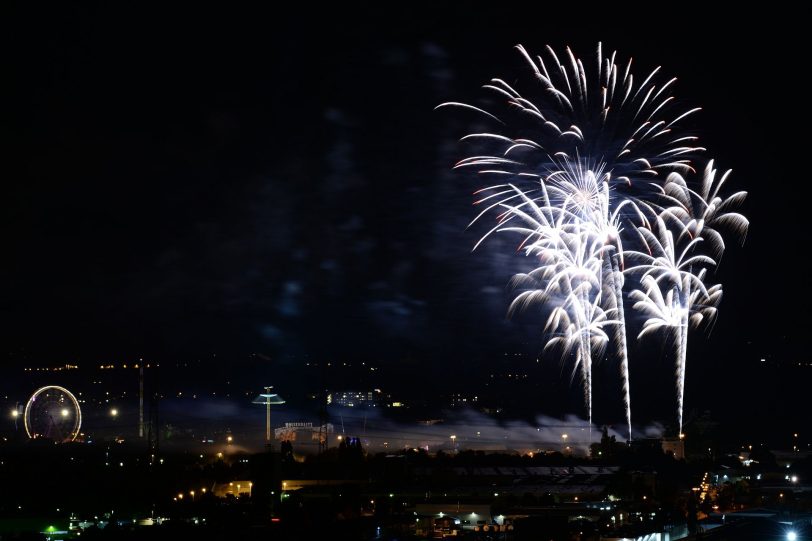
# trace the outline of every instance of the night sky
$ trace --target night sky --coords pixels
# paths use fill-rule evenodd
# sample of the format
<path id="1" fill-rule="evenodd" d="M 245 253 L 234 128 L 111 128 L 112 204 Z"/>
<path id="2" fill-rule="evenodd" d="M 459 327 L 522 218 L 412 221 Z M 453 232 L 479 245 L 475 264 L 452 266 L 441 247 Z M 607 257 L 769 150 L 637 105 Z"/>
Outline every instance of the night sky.
<path id="1" fill-rule="evenodd" d="M 806 116 L 807 91 L 797 79 L 806 69 L 799 15 L 738 12 L 728 21 L 689 11 L 670 15 L 547 11 L 543 4 L 455 8 L 412 2 L 395 9 L 276 11 L 145 10 L 138 5 L 108 9 L 62 7 L 15 13 L 11 19 L 1 137 L 5 153 L 0 215 L 3 263 L 0 267 L 0 338 L 11 366 L 24 358 L 49 363 L 148 356 L 166 358 L 261 352 L 273 359 L 363 359 L 428 368 L 440 376 L 486 374 L 505 350 L 536 356 L 543 343 L 531 321 L 506 321 L 507 279 L 524 263 L 495 244 L 471 254 L 477 234 L 465 230 L 478 180 L 449 169 L 465 150 L 455 142 L 470 127 L 470 116 L 432 109 L 445 100 L 476 101 L 490 77 L 528 80 L 528 69 L 512 46 L 520 42 L 533 52 L 548 44 L 591 58 L 597 41 L 635 59 L 638 74 L 661 64 L 666 77 L 679 76 L 676 94 L 687 106 L 705 108 L 693 121 L 702 141 L 722 169 L 733 168 L 731 187 L 751 192 L 745 210 L 752 223 L 744 249 L 730 243 L 717 276 L 726 289 L 720 317 L 709 340 L 695 333 L 689 346 L 688 400 L 704 406 L 702 395 L 719 382 L 744 389 L 758 386 L 741 367 L 762 357 L 808 361 L 808 305 L 812 301 L 805 261 L 811 186 L 806 171 Z M 671 381 L 672 369 L 654 341 L 636 351 L 640 398 Z"/>

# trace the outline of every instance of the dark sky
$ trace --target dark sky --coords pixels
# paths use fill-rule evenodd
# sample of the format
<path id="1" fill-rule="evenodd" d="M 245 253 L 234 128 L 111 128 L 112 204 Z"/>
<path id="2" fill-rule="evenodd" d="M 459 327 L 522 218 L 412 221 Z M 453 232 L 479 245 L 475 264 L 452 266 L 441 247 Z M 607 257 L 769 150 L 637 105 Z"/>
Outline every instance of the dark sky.
<path id="1" fill-rule="evenodd" d="M 448 170 L 464 151 L 454 141 L 466 132 L 468 116 L 432 110 L 444 100 L 476 101 L 479 86 L 492 77 L 527 78 L 527 69 L 512 47 L 520 42 L 531 50 L 570 45 L 582 56 L 592 56 L 596 42 L 634 58 L 639 71 L 662 64 L 666 75 L 680 77 L 676 93 L 687 105 L 705 108 L 696 121 L 703 141 L 722 168 L 734 168 L 733 187 L 750 191 L 746 212 L 753 223 L 744 248 L 730 247 L 718 275 L 726 290 L 719 321 L 709 341 L 696 334 L 692 376 L 715 379 L 734 372 L 737 366 L 767 354 L 806 360 L 807 305 L 812 299 L 802 258 L 811 185 L 804 170 L 806 116 L 800 15 L 755 12 L 715 19 L 691 10 L 673 14 L 550 12 L 538 1 L 525 7 L 438 7 L 432 3 L 410 2 L 408 7 L 298 12 L 182 9 L 152 11 L 141 7 L 36 9 L 11 15 L 2 135 L 5 151 L 0 229 L 4 257 L 0 272 L 0 341 L 12 360 L 23 355 L 51 362 L 144 355 L 162 356 L 261 351 L 272 355 L 379 359 L 392 363 L 408 358 L 476 372 L 486 370 L 491 355 L 511 348 L 535 354 L 542 344 L 533 326 L 505 320 L 506 284 L 517 263 L 494 245 L 471 255 L 475 234 L 464 232 L 476 180 Z"/>

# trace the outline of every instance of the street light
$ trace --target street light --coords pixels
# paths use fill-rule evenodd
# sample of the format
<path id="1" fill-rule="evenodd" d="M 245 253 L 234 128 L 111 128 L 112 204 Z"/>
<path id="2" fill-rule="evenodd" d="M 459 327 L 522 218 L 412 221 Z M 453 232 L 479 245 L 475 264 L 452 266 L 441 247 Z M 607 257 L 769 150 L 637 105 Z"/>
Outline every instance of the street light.
<path id="1" fill-rule="evenodd" d="M 118 413 L 118 411 L 116 408 L 112 408 L 110 411 L 110 415 L 113 417 L 117 417 Z"/>

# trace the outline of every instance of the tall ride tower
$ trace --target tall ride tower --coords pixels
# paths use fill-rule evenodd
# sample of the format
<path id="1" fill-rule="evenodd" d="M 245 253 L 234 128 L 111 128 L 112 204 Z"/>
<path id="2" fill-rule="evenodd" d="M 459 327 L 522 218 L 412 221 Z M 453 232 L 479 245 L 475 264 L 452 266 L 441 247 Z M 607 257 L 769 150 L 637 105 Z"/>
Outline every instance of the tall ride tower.
<path id="1" fill-rule="evenodd" d="M 266 445 L 270 447 L 272 443 L 273 437 L 271 426 L 271 405 L 280 405 L 285 403 L 285 400 L 281 398 L 278 394 L 270 392 L 274 388 L 271 386 L 264 387 L 266 392 L 260 394 L 254 399 L 252 403 L 266 406 Z"/>

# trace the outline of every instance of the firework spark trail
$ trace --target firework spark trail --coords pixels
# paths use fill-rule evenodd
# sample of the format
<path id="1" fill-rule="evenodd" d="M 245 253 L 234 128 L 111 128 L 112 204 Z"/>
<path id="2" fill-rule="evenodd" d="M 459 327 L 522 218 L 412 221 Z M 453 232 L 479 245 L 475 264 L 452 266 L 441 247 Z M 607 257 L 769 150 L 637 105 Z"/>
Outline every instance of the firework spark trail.
<path id="1" fill-rule="evenodd" d="M 680 311 L 676 352 L 677 361 L 678 419 L 680 434 L 682 434 L 685 379 L 689 326 L 697 327 L 704 319 L 712 321 L 721 298 L 721 285 L 715 285 L 705 290 L 706 265 L 715 265 L 714 260 L 707 256 L 691 254 L 696 252 L 703 241 L 709 252 L 716 258 L 721 258 L 725 247 L 719 228 L 730 229 L 743 240 L 749 225 L 748 220 L 741 214 L 732 210 L 744 201 L 747 192 L 740 191 L 726 198 L 720 197 L 719 192 L 730 173 L 729 169 L 716 181 L 716 172 L 712 159 L 705 168 L 699 192 L 690 189 L 684 178 L 678 173 L 669 174 L 663 190 L 663 198 L 671 205 L 663 207 L 658 224 L 661 230 L 665 230 L 667 222 L 672 229 L 661 236 L 661 242 L 651 242 L 646 245 L 658 256 L 642 255 L 647 262 L 642 266 L 647 272 L 658 275 L 658 279 L 665 278 L 662 282 L 646 280 L 646 294 L 651 295 L 653 286 L 674 288 L 668 293 L 679 301 L 677 306 Z M 632 292 L 637 299 L 636 308 L 651 314 L 651 309 L 663 296 L 651 297 L 649 303 L 643 302 L 640 292 Z M 654 324 L 647 321 L 641 335 L 651 328 L 668 327 L 674 325 Z M 687 245 L 675 261 L 677 243 Z M 659 314 L 665 314 L 665 307 L 658 305 Z M 678 233 L 675 240 L 672 233 L 675 229 Z M 643 235 L 653 238 L 649 231 Z"/>
<path id="2" fill-rule="evenodd" d="M 669 333 L 675 334 L 677 391 L 677 413 L 680 435 L 683 429 L 683 413 L 687 350 L 687 340 L 689 327 L 697 327 L 705 321 L 712 322 L 716 314 L 718 305 L 721 300 L 722 288 L 718 284 L 706 289 L 695 286 L 695 282 L 705 280 L 705 268 L 696 275 L 683 275 L 682 281 L 676 284 L 668 280 L 659 281 L 651 274 L 644 276 L 642 280 L 643 290 L 633 290 L 630 295 L 635 302 L 634 307 L 647 317 L 638 338 L 662 329 Z"/>
<path id="3" fill-rule="evenodd" d="M 715 261 L 708 256 L 697 252 L 703 240 L 700 236 L 692 237 L 686 224 L 679 220 L 672 209 L 664 209 L 656 219 L 656 235 L 652 230 L 641 227 L 639 231 L 645 243 L 646 251 L 627 251 L 628 257 L 642 261 L 626 270 L 631 273 L 643 271 L 641 282 L 645 288 L 645 294 L 638 290 L 630 292 L 635 302 L 634 308 L 650 316 L 644 324 L 639 337 L 659 328 L 673 328 L 677 334 L 676 347 L 677 410 L 679 433 L 682 435 L 684 394 L 689 324 L 696 326 L 705 318 L 715 314 L 717 304 L 721 299 L 721 285 L 706 288 L 705 281 L 707 268 L 715 266 Z"/>
<path id="4" fill-rule="evenodd" d="M 506 107 L 498 112 L 460 102 L 446 102 L 437 107 L 457 107 L 498 128 L 496 132 L 480 130 L 462 137 L 462 142 L 486 149 L 459 161 L 454 168 L 473 170 L 484 177 L 498 180 L 475 193 L 482 208 L 471 224 L 494 213 L 498 223 L 481 237 L 474 249 L 495 232 L 506 231 L 521 234 L 520 250 L 540 261 L 536 270 L 514 277 L 513 284 L 523 289 L 510 305 L 509 314 L 540 302 L 553 307 L 545 330 L 554 333 L 549 345 L 562 346 L 562 360 L 575 357 L 574 375 L 579 369 L 584 383 L 586 408 L 591 422 L 592 405 L 591 392 L 593 345 L 600 351 L 606 347 L 604 327 L 611 325 L 620 369 L 627 424 L 631 440 L 631 395 L 623 289 L 630 284 L 637 309 L 644 310 L 653 284 L 674 290 L 662 297 L 660 315 L 666 315 L 666 300 L 685 311 L 677 342 L 680 431 L 681 427 L 688 320 L 710 302 L 717 290 L 703 285 L 706 269 L 715 265 L 725 247 L 719 228 L 745 234 L 748 220 L 733 210 L 747 195 L 741 191 L 725 199 L 718 194 L 730 171 L 717 180 L 712 160 L 707 166 L 699 190 L 691 190 L 683 175 L 693 175 L 692 159 L 706 149 L 696 145 L 697 137 L 679 132 L 683 122 L 701 108 L 677 109 L 672 91 L 676 79 L 661 80 L 658 66 L 636 84 L 631 61 L 620 63 L 615 52 L 605 57 L 599 43 L 595 62 L 582 63 L 568 47 L 561 56 L 550 47 L 534 59 L 520 44 L 517 49 L 530 67 L 537 83 L 535 101 L 525 98 L 516 87 L 496 77 L 482 87 Z M 625 253 L 640 262 L 630 270 L 642 272 L 643 291 L 639 281 L 626 281 Z M 624 243 L 643 248 L 626 253 Z M 650 323 L 646 329 L 669 327 Z M 705 247 L 710 255 L 699 253 Z"/>
<path id="5" fill-rule="evenodd" d="M 541 207 L 520 191 L 521 206 L 506 207 L 510 218 L 519 218 L 519 222 L 500 227 L 497 231 L 511 231 L 521 234 L 524 239 L 522 246 L 527 255 L 537 257 L 541 265 L 530 273 L 514 277 L 515 286 L 528 286 L 511 304 L 510 313 L 524 309 L 541 299 L 556 304 L 547 321 L 546 330 L 554 335 L 545 349 L 560 347 L 563 359 L 574 358 L 573 376 L 579 370 L 584 387 L 584 397 L 590 428 L 592 424 L 592 368 L 594 355 L 602 355 L 608 341 L 604 327 L 621 323 L 616 319 L 607 318 L 618 311 L 614 306 L 607 310 L 602 305 L 602 266 L 607 262 L 603 252 L 611 249 L 589 222 L 581 221 L 570 209 L 552 206 Z"/>
<path id="6" fill-rule="evenodd" d="M 671 205 L 663 205 L 664 210 L 683 223 L 684 228 L 683 233 L 693 238 L 701 238 L 706 239 L 711 256 L 720 259 L 725 248 L 723 237 L 719 230 L 727 230 L 744 240 L 749 224 L 747 218 L 734 210 L 742 204 L 747 195 L 744 190 L 723 198 L 719 192 L 732 171 L 727 171 L 717 180 L 714 161 L 710 159 L 704 171 L 699 192 L 690 189 L 682 175 L 673 173 L 668 176 L 663 191 L 663 199 Z"/>

